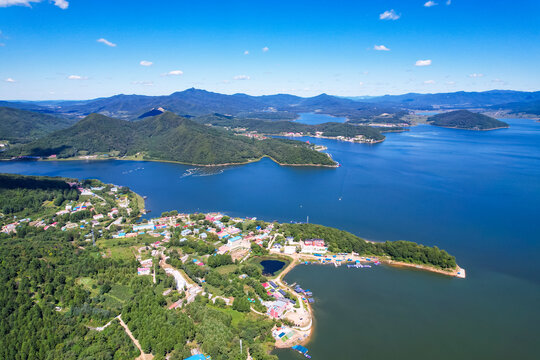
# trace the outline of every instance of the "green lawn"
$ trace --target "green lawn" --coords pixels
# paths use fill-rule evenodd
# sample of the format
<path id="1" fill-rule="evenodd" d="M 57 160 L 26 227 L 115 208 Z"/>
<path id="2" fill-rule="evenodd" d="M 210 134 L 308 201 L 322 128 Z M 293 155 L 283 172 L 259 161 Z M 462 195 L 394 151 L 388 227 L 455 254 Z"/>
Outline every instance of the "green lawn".
<path id="1" fill-rule="evenodd" d="M 97 287 L 97 282 L 96 280 L 89 277 L 82 277 L 76 279 L 76 283 L 81 286 L 86 290 L 90 292 L 93 296 L 97 295 L 99 292 L 99 287 Z M 96 285 L 96 289 L 92 288 L 92 285 Z"/>
<path id="2" fill-rule="evenodd" d="M 248 313 L 245 314 L 232 309 L 232 307 L 220 308 L 214 306 L 210 306 L 213 308 L 227 314 L 231 315 L 232 319 L 231 325 L 234 327 L 238 327 L 239 323 L 243 320 L 244 320 Z"/>
<path id="3" fill-rule="evenodd" d="M 235 271 L 238 267 L 238 265 L 232 264 L 228 265 L 221 266 L 215 269 L 222 275 L 226 275 Z"/>

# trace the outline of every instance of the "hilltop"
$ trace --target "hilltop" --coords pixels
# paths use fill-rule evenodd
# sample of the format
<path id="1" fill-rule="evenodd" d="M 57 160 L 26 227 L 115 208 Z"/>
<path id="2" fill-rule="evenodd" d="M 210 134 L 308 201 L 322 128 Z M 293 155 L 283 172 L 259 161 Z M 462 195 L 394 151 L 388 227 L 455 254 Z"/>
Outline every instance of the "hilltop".
<path id="1" fill-rule="evenodd" d="M 7 140 L 12 143 L 22 143 L 31 141 L 57 130 L 66 128 L 73 124 L 73 121 L 64 118 L 60 118 L 49 115 L 13 108 L 4 107 L 0 107 L 0 140 Z"/>
<path id="2" fill-rule="evenodd" d="M 25 145 L 14 147 L 0 155 L 5 158 L 24 156 L 34 156 L 45 157 L 54 155 L 58 158 L 71 158 L 79 156 L 88 156 L 99 155 L 118 158 L 125 157 L 134 157 L 146 160 L 161 160 L 200 165 L 239 164 L 254 161 L 266 156 L 271 158 L 280 164 L 289 165 L 309 165 L 332 166 L 336 164 L 326 154 L 315 151 L 311 145 L 296 141 L 280 139 L 266 139 L 260 140 L 236 135 L 232 132 L 202 125 L 168 111 L 160 115 L 133 122 L 111 118 L 98 114 L 91 114 L 71 127 L 66 129 L 57 131 Z"/>
<path id="3" fill-rule="evenodd" d="M 458 110 L 439 114 L 429 117 L 427 121 L 432 125 L 443 127 L 452 128 L 471 130 L 490 130 L 510 127 L 507 123 L 482 114 L 474 113 L 467 110 Z"/>

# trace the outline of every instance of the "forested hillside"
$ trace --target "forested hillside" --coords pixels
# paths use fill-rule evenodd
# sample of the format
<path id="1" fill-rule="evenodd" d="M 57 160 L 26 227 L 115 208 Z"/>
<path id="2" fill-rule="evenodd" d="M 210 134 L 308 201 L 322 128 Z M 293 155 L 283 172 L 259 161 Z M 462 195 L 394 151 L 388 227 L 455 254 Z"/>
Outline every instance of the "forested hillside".
<path id="1" fill-rule="evenodd" d="M 10 149 L 0 155 L 5 158 L 21 156 L 46 156 L 55 155 L 59 158 L 67 158 L 81 155 L 104 154 L 113 157 L 133 156 L 137 155 L 148 160 L 165 160 L 191 164 L 209 165 L 214 164 L 242 163 L 259 159 L 264 156 L 269 156 L 281 164 L 302 164 L 331 166 L 335 164 L 327 155 L 313 150 L 310 145 L 301 142 L 276 139 L 257 140 L 235 135 L 231 132 L 198 124 L 188 119 L 167 112 L 160 115 L 133 122 L 110 118 L 97 114 L 90 115 L 70 128 L 56 132 L 28 144 Z"/>
<path id="2" fill-rule="evenodd" d="M 387 256 L 393 260 L 411 263 L 431 265 L 443 269 L 452 269 L 456 267 L 455 257 L 448 254 L 445 250 L 441 250 L 436 247 L 428 247 L 413 242 L 403 241 L 398 241 L 379 243 L 368 242 L 357 236 L 342 230 L 313 224 L 283 224 L 282 228 L 287 236 L 293 236 L 296 240 L 317 238 L 324 239 L 327 243 L 331 252 L 349 252 L 353 251 L 360 254 L 383 256 Z"/>
<path id="3" fill-rule="evenodd" d="M 7 140 L 12 143 L 23 143 L 31 141 L 57 130 L 66 128 L 73 124 L 74 121 L 66 119 L 24 110 L 6 107 L 0 107 L 0 140 Z"/>
<path id="4" fill-rule="evenodd" d="M 253 119 L 242 119 L 216 114 L 209 116 L 194 118 L 195 121 L 205 124 L 210 124 L 214 126 L 218 126 L 232 128 L 242 128 L 248 131 L 256 131 L 262 134 L 277 135 L 290 132 L 297 133 L 303 133 L 307 135 L 315 135 L 316 132 L 322 132 L 322 136 L 334 137 L 338 136 L 351 137 L 362 135 L 369 139 L 378 141 L 385 138 L 378 129 L 369 126 L 353 125 L 345 123 L 335 123 L 331 122 L 317 125 L 309 125 L 291 121 L 268 121 Z"/>
<path id="5" fill-rule="evenodd" d="M 504 122 L 482 114 L 475 113 L 465 110 L 458 110 L 439 114 L 429 117 L 427 121 L 431 124 L 436 126 L 470 130 L 488 130 L 508 127 L 509 125 Z"/>

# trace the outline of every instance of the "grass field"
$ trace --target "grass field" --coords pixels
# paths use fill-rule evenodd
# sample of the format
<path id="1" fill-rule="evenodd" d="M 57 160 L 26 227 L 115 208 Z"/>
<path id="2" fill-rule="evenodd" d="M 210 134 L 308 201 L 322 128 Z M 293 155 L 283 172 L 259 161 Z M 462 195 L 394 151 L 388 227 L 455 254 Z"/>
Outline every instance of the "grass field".
<path id="1" fill-rule="evenodd" d="M 238 327 L 239 323 L 243 320 L 244 320 L 247 315 L 245 314 L 232 309 L 231 307 L 221 308 L 213 306 L 211 307 L 213 308 L 227 314 L 231 315 L 232 319 L 231 325 L 234 327 Z"/>
<path id="2" fill-rule="evenodd" d="M 234 264 L 229 264 L 231 265 L 227 265 L 221 266 L 215 269 L 217 270 L 219 274 L 224 275 L 234 272 L 238 267 L 238 266 Z"/>

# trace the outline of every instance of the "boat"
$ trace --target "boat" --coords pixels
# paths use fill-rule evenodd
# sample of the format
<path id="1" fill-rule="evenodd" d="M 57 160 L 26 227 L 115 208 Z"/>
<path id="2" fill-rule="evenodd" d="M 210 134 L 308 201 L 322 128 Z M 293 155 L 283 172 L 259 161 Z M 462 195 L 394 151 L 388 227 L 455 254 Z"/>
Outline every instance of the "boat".
<path id="1" fill-rule="evenodd" d="M 300 345 L 294 345 L 292 348 L 292 349 L 297 351 L 303 355 L 307 358 L 311 359 L 311 356 L 306 353 L 308 353 L 308 349 Z"/>

